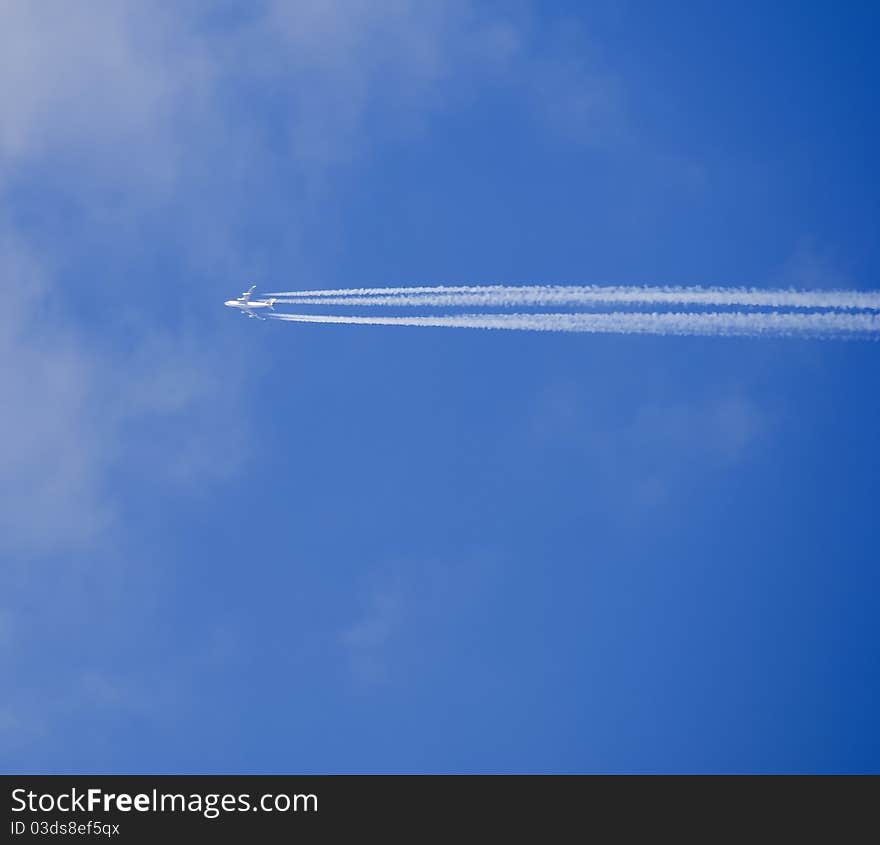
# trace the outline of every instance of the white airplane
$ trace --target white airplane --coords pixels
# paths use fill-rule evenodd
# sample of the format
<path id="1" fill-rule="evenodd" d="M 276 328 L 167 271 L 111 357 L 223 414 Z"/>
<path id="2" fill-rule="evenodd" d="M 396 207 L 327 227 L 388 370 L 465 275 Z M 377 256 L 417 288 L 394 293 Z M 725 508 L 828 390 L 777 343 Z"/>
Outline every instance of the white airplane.
<path id="1" fill-rule="evenodd" d="M 226 307 L 239 309 L 245 316 L 264 319 L 254 312 L 255 309 L 267 308 L 273 310 L 276 298 L 251 300 L 251 297 L 257 285 L 253 285 L 248 291 L 244 292 L 237 299 L 233 299 L 223 302 Z"/>

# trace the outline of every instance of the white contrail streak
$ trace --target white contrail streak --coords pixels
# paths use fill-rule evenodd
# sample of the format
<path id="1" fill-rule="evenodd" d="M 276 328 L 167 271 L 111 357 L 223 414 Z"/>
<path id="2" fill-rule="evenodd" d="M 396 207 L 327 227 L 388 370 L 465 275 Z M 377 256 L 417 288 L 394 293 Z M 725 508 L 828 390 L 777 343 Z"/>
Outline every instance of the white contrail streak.
<path id="1" fill-rule="evenodd" d="M 805 313 L 763 312 L 659 313 L 613 312 L 609 313 L 580 313 L 468 314 L 406 317 L 388 316 L 365 317 L 337 315 L 281 314 L 268 315 L 273 319 L 292 322 L 463 328 L 602 333 L 672 335 L 844 337 L 870 337 L 876 339 L 880 334 L 880 314 L 829 312 Z"/>
<path id="2" fill-rule="evenodd" d="M 495 307 L 528 306 L 584 306 L 598 304 L 622 306 L 633 305 L 672 305 L 857 310 L 880 311 L 880 291 L 829 290 L 825 291 L 712 287 L 588 286 L 498 286 L 454 286 L 340 289 L 270 293 L 264 295 L 288 304 L 395 306 L 472 306 Z"/>

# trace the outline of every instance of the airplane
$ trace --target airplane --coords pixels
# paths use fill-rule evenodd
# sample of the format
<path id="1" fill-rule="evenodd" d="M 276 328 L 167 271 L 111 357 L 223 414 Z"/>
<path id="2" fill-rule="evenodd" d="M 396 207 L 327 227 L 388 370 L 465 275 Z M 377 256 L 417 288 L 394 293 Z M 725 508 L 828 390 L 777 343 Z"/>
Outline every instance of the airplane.
<path id="1" fill-rule="evenodd" d="M 268 308 L 274 311 L 274 305 L 277 300 L 273 298 L 261 300 L 251 300 L 251 297 L 257 285 L 253 285 L 249 290 L 244 292 L 236 299 L 231 299 L 224 302 L 224 306 L 239 309 L 244 316 L 262 319 L 266 319 L 254 313 L 254 309 Z"/>

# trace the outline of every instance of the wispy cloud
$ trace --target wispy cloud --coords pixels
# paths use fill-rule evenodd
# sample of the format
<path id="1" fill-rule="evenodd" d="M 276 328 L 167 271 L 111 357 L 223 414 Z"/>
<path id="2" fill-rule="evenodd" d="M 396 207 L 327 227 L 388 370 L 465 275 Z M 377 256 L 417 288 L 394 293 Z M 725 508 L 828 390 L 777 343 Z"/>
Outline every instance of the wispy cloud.
<path id="1" fill-rule="evenodd" d="M 4 412 L 0 417 L 0 495 L 5 503 L 0 513 L 0 549 L 8 555 L 53 551 L 88 541 L 105 529 L 109 515 L 99 482 L 103 463 L 101 436 L 94 424 L 92 403 L 95 395 L 95 362 L 71 332 L 40 315 L 39 304 L 46 291 L 46 278 L 37 261 L 22 246 L 7 239 L 0 251 L 0 275 L 4 280 L 10 306 L 0 313 L 0 355 L 5 364 L 0 368 L 0 390 L 5 397 Z"/>
<path id="2" fill-rule="evenodd" d="M 417 682 L 429 659 L 441 659 L 444 642 L 464 627 L 478 625 L 484 614 L 487 594 L 495 594 L 504 579 L 500 556 L 497 549 L 465 543 L 456 549 L 453 556 L 434 557 L 435 549 L 423 558 L 408 556 L 395 562 L 369 568 L 358 592 L 358 607 L 351 622 L 343 627 L 337 635 L 343 661 L 355 686 L 363 690 Z"/>
<path id="3" fill-rule="evenodd" d="M 653 389 L 631 396 L 625 390 L 598 397 L 573 381 L 553 382 L 535 397 L 525 421 L 532 450 L 544 455 L 559 450 L 574 473 L 583 473 L 584 482 L 596 491 L 594 498 L 613 518 L 634 508 L 643 514 L 662 511 L 695 487 L 703 486 L 718 473 L 737 473 L 781 435 L 786 422 L 777 402 L 770 400 L 752 385 L 727 385 L 725 377 L 710 385 L 707 391 L 697 396 L 673 380 L 668 383 L 654 374 L 640 381 L 640 385 L 653 384 Z M 514 451 L 521 449 L 520 440 L 514 440 L 508 448 Z"/>
<path id="4" fill-rule="evenodd" d="M 0 251 L 0 274 L 10 285 L 10 306 L 0 314 L 0 352 L 6 365 L 0 368 L 0 388 L 8 401 L 0 422 L 0 489 L 5 505 L 0 514 L 0 550 L 20 557 L 82 547 L 112 531 L 115 515 L 109 473 L 134 460 L 145 479 L 164 476 L 163 468 L 172 468 L 179 478 L 186 466 L 203 478 L 230 464 L 216 461 L 223 444 L 205 437 L 199 419 L 211 419 L 235 403 L 238 381 L 234 366 L 215 376 L 192 339 L 170 336 L 144 337 L 134 350 L 117 351 L 111 358 L 101 354 L 102 348 L 48 305 L 50 275 L 23 245 L 8 241 Z M 138 432 L 147 426 L 150 436 L 141 437 Z M 232 424 L 241 417 L 229 415 Z"/>
<path id="5" fill-rule="evenodd" d="M 404 619 L 404 601 L 399 586 L 387 585 L 380 589 L 374 589 L 366 600 L 362 617 L 340 633 L 340 642 L 346 651 L 351 671 L 358 682 L 371 686 L 385 682 L 388 678 L 388 650 Z"/>

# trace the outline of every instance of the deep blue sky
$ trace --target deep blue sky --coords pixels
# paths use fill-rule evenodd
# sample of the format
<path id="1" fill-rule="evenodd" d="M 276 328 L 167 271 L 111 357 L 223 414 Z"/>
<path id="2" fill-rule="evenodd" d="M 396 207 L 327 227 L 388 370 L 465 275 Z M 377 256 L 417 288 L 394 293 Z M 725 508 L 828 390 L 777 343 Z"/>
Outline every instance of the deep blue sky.
<path id="1" fill-rule="evenodd" d="M 260 323 L 228 312 L 221 302 L 256 282 L 261 289 L 454 283 L 632 283 L 877 288 L 878 10 L 870 3 L 497 3 L 244 3 L 123 6 L 94 1 L 74 20 L 67 5 L 12 3 L 0 14 L 0 47 L 11 67 L 0 86 L 0 274 L 10 306 L 0 321 L 1 381 L 0 454 L 0 768 L 44 772 L 880 772 L 880 586 L 877 512 L 880 348 L 875 342 L 592 336 Z"/>

